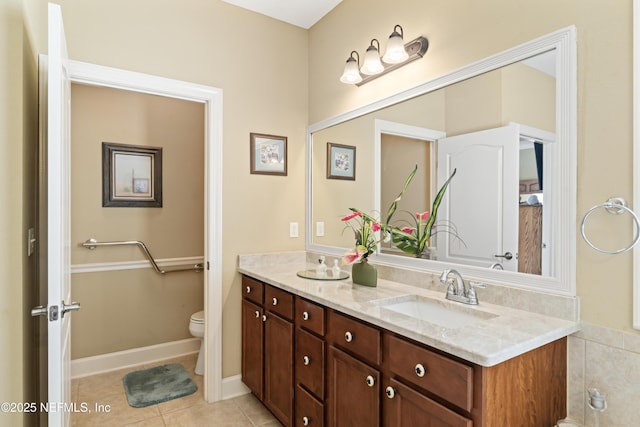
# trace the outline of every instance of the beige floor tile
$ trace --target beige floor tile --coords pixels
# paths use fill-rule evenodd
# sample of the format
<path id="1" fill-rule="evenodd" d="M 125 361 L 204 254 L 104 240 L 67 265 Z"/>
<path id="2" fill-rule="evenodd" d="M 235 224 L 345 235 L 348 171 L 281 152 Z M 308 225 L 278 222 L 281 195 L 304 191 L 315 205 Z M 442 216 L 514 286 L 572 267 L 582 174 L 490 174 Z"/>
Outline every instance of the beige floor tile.
<path id="1" fill-rule="evenodd" d="M 102 412 L 97 412 L 93 411 L 85 413 L 77 413 L 72 416 L 73 425 L 79 427 L 102 426 L 122 426 L 160 416 L 160 413 L 156 405 L 143 408 L 132 408 L 128 403 L 124 392 L 118 394 L 114 394 L 109 396 L 103 400 L 98 400 L 98 404 L 103 405 L 106 410 Z M 95 407 L 90 402 L 88 408 L 91 410 Z"/>
<path id="2" fill-rule="evenodd" d="M 203 377 L 194 374 L 197 353 L 177 358 L 145 364 L 140 366 L 79 379 L 72 381 L 72 393 L 77 403 L 84 403 L 92 410 L 98 405 L 109 406 L 110 412 L 77 413 L 72 415 L 72 426 L 77 427 L 105 426 L 112 427 L 122 426 L 151 427 L 179 426 L 194 427 L 202 426 L 213 427 L 276 427 L 281 426 L 269 411 L 251 394 L 211 404 L 204 401 L 204 388 Z M 122 379 L 127 373 L 169 363 L 181 363 L 199 388 L 192 395 L 144 408 L 133 408 L 128 405 Z"/>
<path id="3" fill-rule="evenodd" d="M 224 401 L 213 403 L 201 403 L 185 409 L 175 411 L 167 414 L 163 414 L 163 418 L 167 427 L 179 427 L 183 426 L 187 427 L 204 426 L 229 427 L 254 427 L 253 423 L 247 418 L 237 405 L 230 401 Z"/>
<path id="4" fill-rule="evenodd" d="M 268 409 L 252 394 L 249 394 L 232 399 L 231 399 L 253 423 L 254 425 L 259 426 L 271 425 L 276 426 L 280 425 Z M 274 422 L 276 424 L 268 424 Z"/>
<path id="5" fill-rule="evenodd" d="M 165 427 L 165 424 L 163 419 L 162 416 L 157 416 L 159 417 L 155 417 L 140 421 L 129 424 L 126 424 L 122 427 Z"/>

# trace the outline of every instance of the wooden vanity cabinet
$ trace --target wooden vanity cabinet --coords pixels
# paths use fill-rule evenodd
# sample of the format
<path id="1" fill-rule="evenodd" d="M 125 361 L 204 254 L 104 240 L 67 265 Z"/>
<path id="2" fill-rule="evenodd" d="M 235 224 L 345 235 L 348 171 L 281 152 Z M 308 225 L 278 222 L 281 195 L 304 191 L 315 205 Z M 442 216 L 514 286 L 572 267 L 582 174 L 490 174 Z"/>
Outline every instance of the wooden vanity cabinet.
<path id="1" fill-rule="evenodd" d="M 464 360 L 344 314 L 276 288 L 245 277 L 243 281 L 242 322 L 242 380 L 285 426 L 460 427 L 550 426 L 566 416 L 567 338 L 560 339 L 491 367 L 484 367 Z"/>
<path id="2" fill-rule="evenodd" d="M 294 332 L 293 322 L 294 300 L 292 294 L 243 276 L 242 327 L 242 380 L 284 426 L 292 426 L 294 393 L 293 368 L 293 354 Z M 256 303 L 263 299 L 262 306 Z"/>

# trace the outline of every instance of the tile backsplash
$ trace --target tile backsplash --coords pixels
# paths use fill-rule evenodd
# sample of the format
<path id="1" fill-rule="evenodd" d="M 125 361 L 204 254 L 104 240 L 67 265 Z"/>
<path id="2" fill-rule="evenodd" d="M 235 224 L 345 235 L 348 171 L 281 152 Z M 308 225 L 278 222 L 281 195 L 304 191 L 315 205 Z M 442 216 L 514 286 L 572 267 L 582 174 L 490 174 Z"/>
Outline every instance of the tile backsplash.
<path id="1" fill-rule="evenodd" d="M 638 424 L 640 413 L 637 402 L 640 402 L 640 335 L 607 328 L 583 322 L 580 331 L 569 337 L 568 346 L 568 414 L 571 419 L 590 427 L 604 426 L 611 427 L 626 427 Z M 595 412 L 588 404 L 589 395 L 587 389 L 597 388 L 606 398 L 607 408 L 602 412 Z"/>

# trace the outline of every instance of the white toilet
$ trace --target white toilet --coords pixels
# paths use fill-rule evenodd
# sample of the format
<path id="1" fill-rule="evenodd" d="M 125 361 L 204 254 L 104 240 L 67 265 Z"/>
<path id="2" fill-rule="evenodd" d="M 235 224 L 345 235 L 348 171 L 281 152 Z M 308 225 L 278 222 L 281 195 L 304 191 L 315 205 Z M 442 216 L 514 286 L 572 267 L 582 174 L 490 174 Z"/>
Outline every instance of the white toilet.
<path id="1" fill-rule="evenodd" d="M 189 330 L 191 334 L 195 337 L 200 338 L 201 342 L 200 350 L 198 356 L 195 370 L 195 374 L 199 375 L 203 375 L 204 369 L 204 358 L 203 354 L 204 350 L 204 340 L 203 340 L 205 329 L 204 321 L 205 319 L 204 310 L 195 313 L 191 316 L 189 326 Z"/>

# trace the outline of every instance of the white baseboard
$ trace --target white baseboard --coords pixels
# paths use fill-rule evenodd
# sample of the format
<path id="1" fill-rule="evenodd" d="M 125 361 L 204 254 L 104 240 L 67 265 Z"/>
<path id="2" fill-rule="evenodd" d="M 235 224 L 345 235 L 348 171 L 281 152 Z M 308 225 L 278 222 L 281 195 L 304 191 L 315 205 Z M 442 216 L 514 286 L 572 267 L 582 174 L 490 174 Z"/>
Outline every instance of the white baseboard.
<path id="1" fill-rule="evenodd" d="M 223 378 L 222 383 L 222 399 L 225 400 L 240 396 L 246 394 L 250 393 L 250 389 L 241 381 L 241 375 L 236 375 L 229 377 Z"/>
<path id="2" fill-rule="evenodd" d="M 73 379 L 113 371 L 138 365 L 181 356 L 198 352 L 200 350 L 201 340 L 197 338 L 189 338 L 187 339 L 132 349 L 95 356 L 71 360 L 71 378 Z"/>

